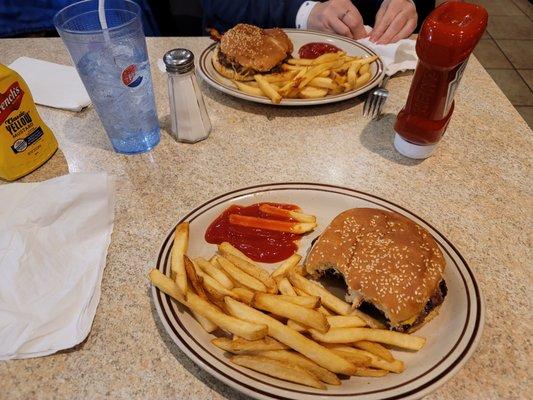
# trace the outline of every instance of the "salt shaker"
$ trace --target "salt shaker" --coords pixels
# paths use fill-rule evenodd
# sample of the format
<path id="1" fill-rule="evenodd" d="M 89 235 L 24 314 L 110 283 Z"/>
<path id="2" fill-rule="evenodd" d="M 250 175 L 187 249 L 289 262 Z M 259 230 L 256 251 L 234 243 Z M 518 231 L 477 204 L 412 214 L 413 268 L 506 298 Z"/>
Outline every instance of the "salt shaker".
<path id="1" fill-rule="evenodd" d="M 168 51 L 163 58 L 165 64 L 168 77 L 168 87 L 170 107 L 171 133 L 177 141 L 189 143 L 194 143 L 205 139 L 209 136 L 211 129 L 211 125 L 202 94 L 199 88 L 196 76 L 194 70 L 194 55 L 190 50 L 179 48 Z"/>

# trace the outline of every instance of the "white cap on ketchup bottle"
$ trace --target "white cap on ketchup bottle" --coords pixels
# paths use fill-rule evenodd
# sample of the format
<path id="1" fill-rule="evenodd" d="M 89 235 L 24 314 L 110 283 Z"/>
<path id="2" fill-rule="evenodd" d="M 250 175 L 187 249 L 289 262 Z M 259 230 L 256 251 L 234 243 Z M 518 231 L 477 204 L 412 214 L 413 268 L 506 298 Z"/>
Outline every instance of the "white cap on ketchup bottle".
<path id="1" fill-rule="evenodd" d="M 405 140 L 402 136 L 395 132 L 394 145 L 397 151 L 401 154 L 407 157 L 415 159 L 423 159 L 427 158 L 432 155 L 435 150 L 437 146 L 437 143 L 428 145 L 418 145 Z"/>

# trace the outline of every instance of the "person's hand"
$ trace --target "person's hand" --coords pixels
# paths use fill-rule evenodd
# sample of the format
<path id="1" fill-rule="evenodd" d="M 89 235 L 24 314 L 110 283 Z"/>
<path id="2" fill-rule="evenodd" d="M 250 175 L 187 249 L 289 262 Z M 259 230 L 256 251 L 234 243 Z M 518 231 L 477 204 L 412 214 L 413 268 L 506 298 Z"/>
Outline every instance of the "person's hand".
<path id="1" fill-rule="evenodd" d="M 378 44 L 385 44 L 397 42 L 399 40 L 407 37 L 413 32 L 417 25 L 418 18 L 415 5 L 411 0 L 384 0 L 376 15 L 374 28 L 370 34 L 370 40 Z"/>
<path id="2" fill-rule="evenodd" d="M 319 3 L 314 6 L 309 16 L 307 25 L 309 29 L 336 33 L 354 39 L 359 39 L 368 36 L 364 27 L 362 16 L 350 0 L 330 0 L 323 3 Z"/>

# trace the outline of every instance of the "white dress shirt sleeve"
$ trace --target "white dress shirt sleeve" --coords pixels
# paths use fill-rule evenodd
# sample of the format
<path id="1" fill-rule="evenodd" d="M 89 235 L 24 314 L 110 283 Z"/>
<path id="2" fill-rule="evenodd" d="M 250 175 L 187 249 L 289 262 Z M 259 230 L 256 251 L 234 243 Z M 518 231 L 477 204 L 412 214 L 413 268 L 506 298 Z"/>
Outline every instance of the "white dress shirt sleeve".
<path id="1" fill-rule="evenodd" d="M 298 11 L 296 16 L 295 25 L 297 29 L 307 29 L 307 25 L 309 16 L 311 12 L 314 7 L 318 2 L 319 1 L 305 1 L 300 7 Z"/>

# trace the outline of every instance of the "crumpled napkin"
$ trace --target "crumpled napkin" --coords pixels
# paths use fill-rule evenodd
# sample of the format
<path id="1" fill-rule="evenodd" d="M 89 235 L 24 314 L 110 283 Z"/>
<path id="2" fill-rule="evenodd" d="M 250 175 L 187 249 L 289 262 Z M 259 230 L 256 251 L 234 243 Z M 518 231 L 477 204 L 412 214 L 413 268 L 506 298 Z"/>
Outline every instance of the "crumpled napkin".
<path id="1" fill-rule="evenodd" d="M 54 63 L 27 57 L 20 57 L 8 66 L 19 73 L 28 85 L 32 94 L 34 101 L 38 104 L 51 107 L 73 111 L 79 111 L 91 104 L 91 101 L 82 81 L 74 67 Z"/>
<path id="2" fill-rule="evenodd" d="M 43 356 L 74 346 L 84 340 L 89 333 L 99 300 L 101 281 L 114 220 L 115 183 L 107 174 L 82 174 L 76 173 L 37 183 L 13 183 L 0 186 L 0 285 L 0 360 Z"/>
<path id="3" fill-rule="evenodd" d="M 378 54 L 383 61 L 386 75 L 391 76 L 401 71 L 414 70 L 416 67 L 418 60 L 415 48 L 416 41 L 412 39 L 403 39 L 395 43 L 384 45 L 379 45 L 371 42 L 368 37 L 356 41 L 368 47 Z M 368 34 L 372 31 L 372 27 L 368 26 L 364 26 Z"/>

